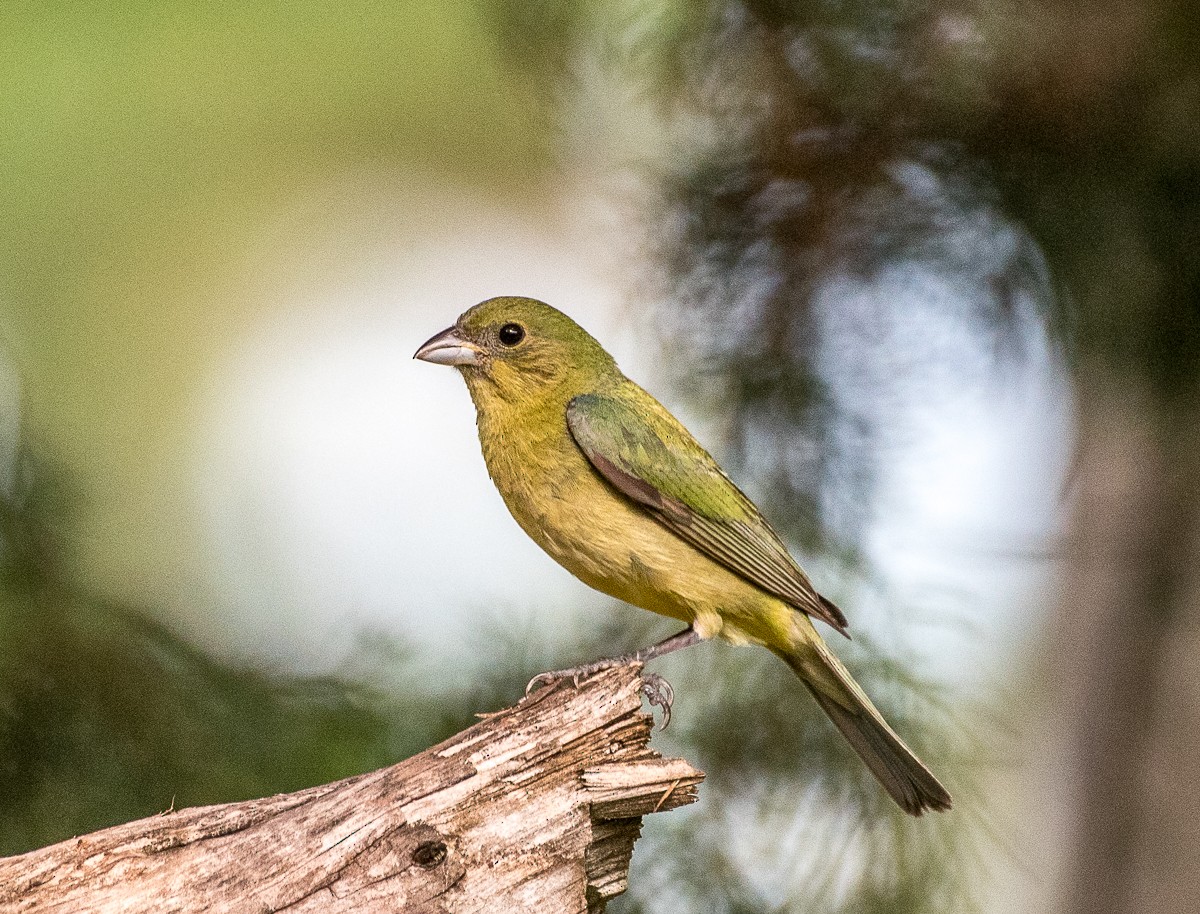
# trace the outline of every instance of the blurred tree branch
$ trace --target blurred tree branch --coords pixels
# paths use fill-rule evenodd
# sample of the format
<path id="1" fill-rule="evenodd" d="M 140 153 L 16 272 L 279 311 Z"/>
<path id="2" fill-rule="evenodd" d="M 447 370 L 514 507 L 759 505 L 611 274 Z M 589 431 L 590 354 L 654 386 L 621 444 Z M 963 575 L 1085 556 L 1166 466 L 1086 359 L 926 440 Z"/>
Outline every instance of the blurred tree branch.
<path id="1" fill-rule="evenodd" d="M 1066 889 L 1069 910 L 1099 914 L 1149 910 L 1168 914 L 1192 910 L 1200 883 L 1200 795 L 1193 773 L 1200 755 L 1200 695 L 1195 677 L 1200 599 L 1196 569 L 1200 476 L 1193 425 L 1191 454 L 1175 453 L 1157 434 L 1150 409 L 1136 407 L 1117 395 L 1091 407 L 1085 423 L 1071 565 L 1052 638 L 1055 729 L 1068 740 L 1072 793 L 1079 801 L 1070 818 L 1075 860 Z"/>
<path id="2" fill-rule="evenodd" d="M 628 866 L 643 816 L 694 802 L 702 774 L 682 759 L 665 759 L 648 748 L 652 719 L 640 711 L 640 666 L 610 669 L 579 687 L 544 690 L 421 754 L 386 769 L 268 799 L 168 812 L 0 861 L 0 907 L 15 914 L 32 914 L 66 909 L 110 912 L 354 911 L 358 912 L 603 911 L 609 899 L 625 890 Z"/>

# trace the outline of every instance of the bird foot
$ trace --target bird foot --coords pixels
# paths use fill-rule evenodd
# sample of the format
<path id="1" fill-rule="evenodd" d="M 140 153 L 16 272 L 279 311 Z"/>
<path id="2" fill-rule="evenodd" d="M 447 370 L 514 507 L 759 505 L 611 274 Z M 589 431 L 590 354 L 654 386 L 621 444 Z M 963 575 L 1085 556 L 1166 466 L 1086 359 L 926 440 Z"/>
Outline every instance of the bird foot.
<path id="1" fill-rule="evenodd" d="M 526 687 L 525 693 L 527 697 L 534 692 L 545 687 L 551 687 L 569 679 L 576 689 L 585 681 L 599 672 L 640 661 L 636 656 L 605 659 L 576 667 L 540 673 L 531 679 Z M 667 680 L 655 673 L 642 673 L 641 691 L 651 706 L 660 708 L 664 716 L 660 728 L 665 730 L 671 719 L 671 711 L 674 698 L 673 688 Z"/>
<path id="2" fill-rule="evenodd" d="M 537 675 L 528 682 L 525 692 L 527 697 L 533 692 L 543 687 L 555 685 L 569 679 L 577 689 L 583 682 L 602 671 L 637 661 L 632 657 L 618 657 L 605 659 L 571 668 L 544 672 Z"/>

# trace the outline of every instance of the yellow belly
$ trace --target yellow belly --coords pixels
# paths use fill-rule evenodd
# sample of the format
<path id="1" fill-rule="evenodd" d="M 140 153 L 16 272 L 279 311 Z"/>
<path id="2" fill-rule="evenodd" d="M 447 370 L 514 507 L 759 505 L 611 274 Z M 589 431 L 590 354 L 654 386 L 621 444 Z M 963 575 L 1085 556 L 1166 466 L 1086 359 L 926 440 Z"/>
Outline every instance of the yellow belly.
<path id="1" fill-rule="evenodd" d="M 648 512 L 619 493 L 600 477 L 570 440 L 565 447 L 544 441 L 538 453 L 519 458 L 522 448 L 491 449 L 484 440 L 484 453 L 490 473 L 511 513 L 527 534 L 558 562 L 591 587 L 636 606 L 692 624 L 703 638 L 718 636 L 739 643 L 785 644 L 791 641 L 795 610 L 713 561 L 656 522 Z"/>

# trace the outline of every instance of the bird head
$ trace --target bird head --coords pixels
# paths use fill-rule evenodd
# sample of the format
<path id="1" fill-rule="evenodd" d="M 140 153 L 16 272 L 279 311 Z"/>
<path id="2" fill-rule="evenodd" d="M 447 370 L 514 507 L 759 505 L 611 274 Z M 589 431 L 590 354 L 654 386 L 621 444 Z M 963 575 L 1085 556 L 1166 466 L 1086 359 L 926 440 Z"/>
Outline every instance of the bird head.
<path id="1" fill-rule="evenodd" d="M 498 297 L 484 301 L 465 312 L 454 325 L 431 338 L 416 351 L 415 359 L 458 367 L 472 388 L 484 383 L 493 386 L 501 397 L 514 400 L 560 389 L 571 380 L 586 380 L 616 367 L 613 359 L 590 334 L 563 313 L 541 301 L 520 297 Z"/>

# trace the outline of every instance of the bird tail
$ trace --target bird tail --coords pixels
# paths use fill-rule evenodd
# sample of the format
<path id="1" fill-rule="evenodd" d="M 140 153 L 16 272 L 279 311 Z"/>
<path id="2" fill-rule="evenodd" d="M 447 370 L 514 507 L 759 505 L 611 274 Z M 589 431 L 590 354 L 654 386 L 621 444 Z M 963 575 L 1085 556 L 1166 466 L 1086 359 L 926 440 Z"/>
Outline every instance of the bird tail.
<path id="1" fill-rule="evenodd" d="M 824 711 L 888 793 L 904 811 L 912 815 L 920 815 L 926 810 L 945 810 L 951 807 L 951 795 L 891 728 L 846 668 L 832 653 L 805 617 L 797 616 L 798 629 L 791 648 L 774 650 L 796 673 Z"/>

